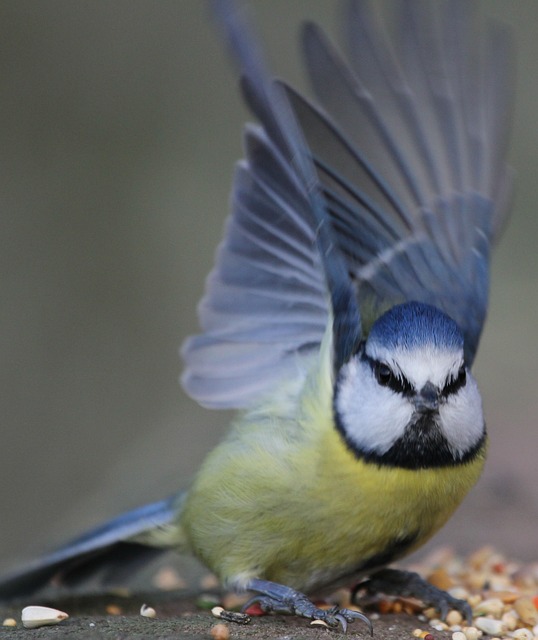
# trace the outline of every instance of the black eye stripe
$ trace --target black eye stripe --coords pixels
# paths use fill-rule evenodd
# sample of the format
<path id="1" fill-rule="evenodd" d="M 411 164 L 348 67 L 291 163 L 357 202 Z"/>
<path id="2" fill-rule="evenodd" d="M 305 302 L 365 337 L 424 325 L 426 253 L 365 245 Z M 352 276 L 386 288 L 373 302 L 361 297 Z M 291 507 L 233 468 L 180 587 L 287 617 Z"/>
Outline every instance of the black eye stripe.
<path id="1" fill-rule="evenodd" d="M 376 379 L 381 386 L 385 386 L 405 396 L 411 396 L 415 394 L 413 387 L 406 377 L 400 373 L 396 374 L 387 364 L 370 357 L 366 353 L 364 349 L 360 353 L 360 359 L 369 365 Z M 446 398 L 457 393 L 466 383 L 466 366 L 462 364 L 456 377 L 447 382 L 441 391 L 441 396 Z"/>
<path id="2" fill-rule="evenodd" d="M 456 377 L 446 383 L 442 390 L 441 394 L 443 397 L 447 397 L 456 393 L 466 384 L 466 370 L 464 364 L 460 368 Z"/>
<path id="3" fill-rule="evenodd" d="M 396 374 L 387 364 L 369 357 L 363 349 L 360 357 L 362 361 L 368 364 L 379 384 L 405 396 L 412 396 L 415 392 L 410 382 L 400 373 Z"/>

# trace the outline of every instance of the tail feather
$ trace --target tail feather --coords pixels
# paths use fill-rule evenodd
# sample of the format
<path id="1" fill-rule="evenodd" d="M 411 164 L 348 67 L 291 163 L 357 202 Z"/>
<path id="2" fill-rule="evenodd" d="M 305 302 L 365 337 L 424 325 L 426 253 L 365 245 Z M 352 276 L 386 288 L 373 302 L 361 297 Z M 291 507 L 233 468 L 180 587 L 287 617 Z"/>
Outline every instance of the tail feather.
<path id="1" fill-rule="evenodd" d="M 180 529 L 175 524 L 176 517 L 181 504 L 181 497 L 173 496 L 164 500 L 147 505 L 125 513 L 91 530 L 56 550 L 5 577 L 0 580 L 0 600 L 15 600 L 37 593 L 52 582 L 71 587 L 87 581 L 89 577 L 100 573 L 101 583 L 105 583 L 111 578 L 121 581 L 127 575 L 134 573 L 165 549 L 181 545 Z"/>

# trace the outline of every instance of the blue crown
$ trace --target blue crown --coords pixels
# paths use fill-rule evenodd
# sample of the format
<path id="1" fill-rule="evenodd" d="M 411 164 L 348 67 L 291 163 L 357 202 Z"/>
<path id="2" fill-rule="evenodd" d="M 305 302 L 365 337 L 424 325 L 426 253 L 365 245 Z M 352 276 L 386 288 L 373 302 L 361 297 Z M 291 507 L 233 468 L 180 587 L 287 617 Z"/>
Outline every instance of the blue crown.
<path id="1" fill-rule="evenodd" d="M 411 301 L 393 307 L 377 319 L 373 325 L 368 338 L 368 345 L 394 349 L 411 349 L 428 344 L 438 348 L 457 349 L 463 349 L 464 340 L 463 335 L 455 321 L 436 307 L 415 301 Z"/>

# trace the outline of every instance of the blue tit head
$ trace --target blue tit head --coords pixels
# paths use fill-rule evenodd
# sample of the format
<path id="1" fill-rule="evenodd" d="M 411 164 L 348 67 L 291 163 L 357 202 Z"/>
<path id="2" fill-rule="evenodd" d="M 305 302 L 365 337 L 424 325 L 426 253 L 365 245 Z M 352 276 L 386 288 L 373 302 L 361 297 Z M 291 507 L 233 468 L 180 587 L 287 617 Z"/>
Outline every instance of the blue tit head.
<path id="1" fill-rule="evenodd" d="M 378 319 L 354 356 L 341 367 L 335 385 L 334 407 L 337 425 L 347 443 L 357 455 L 372 462 L 409 468 L 423 468 L 445 466 L 463 463 L 476 455 L 484 443 L 485 430 L 481 399 L 477 385 L 465 363 L 463 334 L 455 322 L 436 307 L 416 302 L 408 302 L 391 308 Z"/>

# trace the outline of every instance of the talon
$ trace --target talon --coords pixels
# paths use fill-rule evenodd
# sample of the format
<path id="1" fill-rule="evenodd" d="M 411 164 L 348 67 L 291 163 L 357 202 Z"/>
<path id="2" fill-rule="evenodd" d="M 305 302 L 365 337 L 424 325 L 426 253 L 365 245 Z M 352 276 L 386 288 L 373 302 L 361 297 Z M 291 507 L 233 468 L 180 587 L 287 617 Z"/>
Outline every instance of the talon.
<path id="1" fill-rule="evenodd" d="M 368 627 L 370 635 L 371 636 L 373 637 L 373 625 L 370 619 L 364 614 L 360 612 L 352 612 L 355 614 L 354 619 L 359 619 L 366 623 Z"/>
<path id="2" fill-rule="evenodd" d="M 336 620 L 339 622 L 342 628 L 342 632 L 345 634 L 347 633 L 347 629 L 348 623 L 346 619 L 342 614 L 339 613 L 335 615 Z"/>
<path id="3" fill-rule="evenodd" d="M 368 625 L 369 632 L 372 637 L 373 635 L 373 626 L 371 621 L 366 615 L 361 612 L 347 609 L 343 609 L 338 613 L 343 616 L 344 616 L 347 622 L 352 622 L 356 620 L 360 620 L 364 622 Z"/>
<path id="4" fill-rule="evenodd" d="M 471 606 L 466 601 L 462 601 L 463 603 L 461 612 L 462 612 L 469 626 L 471 626 L 473 621 L 473 614 Z"/>
<path id="5" fill-rule="evenodd" d="M 334 606 L 326 610 L 319 609 L 302 593 L 272 582 L 259 579 L 252 579 L 248 586 L 250 590 L 258 592 L 243 606 L 243 611 L 254 603 L 258 604 L 263 611 L 293 614 L 308 618 L 315 624 L 324 624 L 333 628 L 341 627 L 345 634 L 349 624 L 359 619 L 367 624 L 371 635 L 373 635 L 373 628 L 371 622 L 364 613 Z"/>

